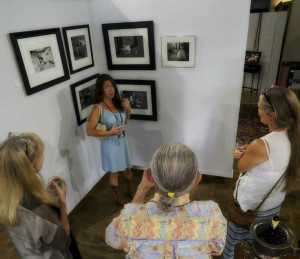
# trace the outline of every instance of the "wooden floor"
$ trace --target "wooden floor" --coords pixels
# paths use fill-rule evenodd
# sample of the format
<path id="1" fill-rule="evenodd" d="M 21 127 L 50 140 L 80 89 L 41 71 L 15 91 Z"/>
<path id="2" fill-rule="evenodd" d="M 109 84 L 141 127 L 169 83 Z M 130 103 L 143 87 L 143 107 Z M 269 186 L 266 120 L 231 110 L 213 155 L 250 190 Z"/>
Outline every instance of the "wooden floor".
<path id="1" fill-rule="evenodd" d="M 241 104 L 256 104 L 258 103 L 259 95 L 258 93 L 253 93 L 255 92 L 250 93 L 250 91 L 246 89 L 244 90 L 242 90 L 241 97 Z"/>
<path id="2" fill-rule="evenodd" d="M 107 175 L 105 175 L 69 215 L 71 228 L 77 240 L 81 252 L 84 259 L 89 259 L 102 258 L 113 259 L 124 258 L 125 254 L 121 251 L 113 249 L 105 244 L 105 229 L 114 217 L 119 214 L 121 207 L 117 206 L 113 201 Z M 233 186 L 235 182 L 237 174 L 236 172 L 234 179 L 209 176 L 204 176 L 201 182 L 191 190 L 191 200 L 213 200 L 218 203 L 225 217 L 227 216 L 232 199 Z M 287 195 L 282 207 L 281 216 L 281 220 L 289 226 L 294 231 L 296 240 L 300 240 L 300 188 L 297 188 Z M 0 229 L 0 259 L 12 259 L 19 258 L 16 253 L 14 248 L 2 226 Z M 139 183 L 142 175 L 142 171 L 134 170 L 133 174 L 135 186 Z M 123 186 L 124 182 L 123 177 L 120 176 L 120 181 Z M 150 198 L 153 193 L 151 193 L 146 197 Z"/>
<path id="3" fill-rule="evenodd" d="M 105 229 L 114 217 L 119 214 L 121 207 L 117 206 L 113 201 L 111 192 L 108 181 L 108 175 L 105 175 L 86 196 L 69 215 L 71 228 L 77 240 L 81 252 L 84 259 L 108 258 L 113 259 L 124 258 L 125 254 L 121 251 L 116 250 L 111 248 L 105 244 Z M 237 171 L 233 179 L 209 176 L 204 176 L 200 183 L 191 190 L 191 200 L 213 200 L 218 203 L 225 217 L 227 216 L 232 200 L 233 187 L 237 176 Z M 281 220 L 289 226 L 295 233 L 295 240 L 300 240 L 300 185 L 298 181 L 295 188 L 291 193 L 287 195 L 282 207 L 281 214 Z M 0 259 L 14 259 L 19 258 L 14 248 L 3 227 L 0 225 Z M 141 179 L 142 171 L 134 169 L 133 174 L 134 185 L 137 186 Z M 258 96 L 251 95 L 244 91 L 242 100 L 251 101 L 256 98 L 253 102 L 257 102 Z M 120 184 L 124 187 L 124 179 L 120 175 Z M 153 192 L 147 195 L 147 198 L 150 198 Z M 131 200 L 127 199 L 128 203 Z"/>

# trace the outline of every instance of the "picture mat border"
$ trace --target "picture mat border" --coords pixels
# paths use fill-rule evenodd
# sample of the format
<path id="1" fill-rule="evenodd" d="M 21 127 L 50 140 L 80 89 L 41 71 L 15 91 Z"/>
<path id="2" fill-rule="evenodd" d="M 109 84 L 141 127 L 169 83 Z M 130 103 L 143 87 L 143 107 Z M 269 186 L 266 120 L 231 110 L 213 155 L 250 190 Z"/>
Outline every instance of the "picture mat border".
<path id="1" fill-rule="evenodd" d="M 70 72 L 72 74 L 79 72 L 83 70 L 94 66 L 94 62 L 92 46 L 91 38 L 90 33 L 89 24 L 84 24 L 86 25 L 79 25 L 75 26 L 63 27 L 62 29 L 64 40 L 69 66 Z M 86 36 L 88 57 L 77 61 L 74 59 L 73 48 L 71 41 L 71 37 L 83 35 L 83 34 Z M 79 31 L 82 30 L 87 32 L 79 34 L 74 34 Z"/>
<path id="2" fill-rule="evenodd" d="M 162 63 L 163 67 L 195 67 L 195 50 L 196 36 L 162 36 L 161 39 Z M 168 61 L 167 43 L 169 43 L 170 42 L 188 42 L 190 43 L 189 56 L 190 61 Z"/>
<path id="3" fill-rule="evenodd" d="M 112 30 L 108 31 L 110 48 L 111 48 L 112 63 L 116 65 L 142 65 L 149 64 L 150 62 L 149 52 L 148 39 L 148 32 L 147 28 L 139 28 L 137 29 L 132 29 Z M 140 36 L 142 35 L 143 37 L 144 49 L 145 57 L 143 58 L 119 58 L 116 56 L 116 52 L 114 40 L 114 37 L 119 36 L 117 37 L 136 36 Z"/>
<path id="4" fill-rule="evenodd" d="M 102 29 L 105 47 L 108 70 L 156 70 L 155 56 L 154 33 L 153 25 L 153 21 L 142 21 L 140 22 L 130 22 L 118 23 L 102 24 Z M 133 29 L 147 29 L 148 48 L 149 64 L 113 64 L 111 44 L 110 44 L 109 31 L 116 30 L 120 31 L 124 30 Z M 144 51 L 145 53 L 145 46 Z M 135 35 L 130 35 L 133 36 Z M 145 38 L 144 41 L 145 43 Z"/>
<path id="5" fill-rule="evenodd" d="M 122 89 L 125 90 L 133 91 L 133 90 L 137 91 L 141 90 L 137 87 L 141 86 L 146 87 L 150 87 L 150 91 L 147 91 L 147 94 L 151 93 L 151 99 L 149 102 L 148 111 L 151 103 L 151 112 L 147 112 L 147 114 L 141 114 L 141 112 L 138 113 L 140 114 L 134 114 L 133 111 L 138 109 L 132 109 L 131 116 L 130 114 L 130 119 L 140 120 L 157 121 L 157 114 L 156 93 L 156 88 L 155 81 L 153 80 L 140 80 L 116 79 L 115 81 L 117 85 L 117 87 L 120 93 L 119 85 L 121 85 L 125 87 L 125 85 L 129 85 L 129 89 Z M 149 100 L 149 96 L 147 95 L 147 101 Z M 144 91 L 143 88 L 142 91 Z"/>
<path id="6" fill-rule="evenodd" d="M 17 40 L 22 58 L 24 63 L 25 69 L 31 89 L 41 84 L 55 79 L 59 77 L 63 76 L 62 62 L 60 58 L 59 51 L 59 47 L 57 43 L 56 37 L 53 33 L 52 35 L 39 36 L 28 38 L 23 38 Z M 35 70 L 30 52 L 30 51 L 44 48 L 48 45 L 51 49 L 51 52 L 55 66 L 53 68 L 42 71 L 36 73 Z M 32 42 L 36 42 L 33 45 Z"/>
<path id="7" fill-rule="evenodd" d="M 28 31 L 9 33 L 14 52 L 21 75 L 27 96 L 38 92 L 67 80 L 70 79 L 69 73 L 65 55 L 61 36 L 59 28 L 49 28 L 51 29 L 36 30 L 32 31 Z M 39 84 L 33 86 L 30 81 L 31 81 L 27 72 L 32 71 L 32 68 L 26 67 L 29 61 L 28 55 L 23 54 L 19 45 L 19 40 L 25 39 L 23 42 L 29 41 L 32 37 L 33 38 L 52 35 L 52 34 L 56 36 L 57 45 L 56 49 L 57 53 L 53 53 L 53 58 L 58 58 L 58 54 L 59 52 L 60 61 L 55 61 L 61 64 L 61 72 L 55 79 L 50 79 L 52 75 L 48 75 L 48 81 L 42 80 L 41 76 L 38 76 L 37 81 L 40 80 Z M 51 74 L 52 71 L 42 71 Z M 25 46 L 24 45 L 21 49 L 24 51 Z M 22 58 L 26 57 L 27 61 Z M 31 56 L 30 59 L 31 62 Z"/>
<path id="8" fill-rule="evenodd" d="M 120 93 L 120 96 L 122 91 L 143 91 L 147 93 L 147 100 L 148 108 L 147 110 L 141 109 L 135 109 L 131 107 L 131 113 L 135 114 L 136 115 L 146 115 L 151 116 L 153 115 L 152 110 L 151 91 L 151 85 L 147 85 L 121 84 L 117 84 L 118 89 Z"/>
<path id="9" fill-rule="evenodd" d="M 72 96 L 75 112 L 78 126 L 79 126 L 85 122 L 87 117 L 88 116 L 89 116 L 93 106 L 93 104 L 83 110 L 81 110 L 81 104 L 79 98 L 79 91 L 80 91 L 96 83 L 96 81 L 100 74 L 99 73 L 79 81 L 70 85 Z M 95 81 L 93 84 L 92 81 Z"/>

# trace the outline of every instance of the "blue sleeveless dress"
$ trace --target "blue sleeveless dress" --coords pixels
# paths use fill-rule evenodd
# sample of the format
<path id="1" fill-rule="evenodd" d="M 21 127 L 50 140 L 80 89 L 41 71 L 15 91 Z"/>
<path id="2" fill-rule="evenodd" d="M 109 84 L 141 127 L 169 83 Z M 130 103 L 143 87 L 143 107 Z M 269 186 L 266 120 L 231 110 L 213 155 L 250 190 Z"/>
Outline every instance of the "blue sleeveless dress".
<path id="1" fill-rule="evenodd" d="M 125 132 L 125 137 L 121 138 L 118 136 L 110 136 L 106 139 L 101 141 L 101 149 L 102 167 L 105 172 L 110 172 L 115 173 L 113 172 L 123 171 L 127 168 L 131 168 L 132 166 L 131 158 L 128 145 L 128 144 Z M 115 125 L 122 125 L 125 130 L 125 122 L 126 116 L 124 112 L 116 112 L 114 113 L 103 108 L 103 112 L 101 122 L 105 124 L 108 131 Z"/>

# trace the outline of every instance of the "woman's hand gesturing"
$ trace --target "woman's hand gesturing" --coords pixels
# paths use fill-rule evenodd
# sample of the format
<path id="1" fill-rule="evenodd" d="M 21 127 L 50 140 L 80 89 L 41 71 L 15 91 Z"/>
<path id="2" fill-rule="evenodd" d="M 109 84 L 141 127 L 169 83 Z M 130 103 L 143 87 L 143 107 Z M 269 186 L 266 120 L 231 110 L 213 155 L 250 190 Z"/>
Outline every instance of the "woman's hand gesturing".
<path id="1" fill-rule="evenodd" d="M 130 113 L 131 109 L 131 106 L 129 100 L 127 98 L 123 98 L 121 103 L 122 107 L 129 111 Z"/>

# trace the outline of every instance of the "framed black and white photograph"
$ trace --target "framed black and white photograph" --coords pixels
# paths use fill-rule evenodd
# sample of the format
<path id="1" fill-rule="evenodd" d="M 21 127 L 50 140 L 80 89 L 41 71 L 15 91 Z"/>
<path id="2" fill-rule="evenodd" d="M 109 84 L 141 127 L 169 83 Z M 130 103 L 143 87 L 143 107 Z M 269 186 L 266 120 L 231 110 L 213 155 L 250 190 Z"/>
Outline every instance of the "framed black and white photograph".
<path id="1" fill-rule="evenodd" d="M 89 25 L 78 25 L 80 26 L 62 27 L 64 39 L 69 65 L 70 73 L 72 74 L 91 67 L 94 66 L 94 62 L 92 48 Z"/>
<path id="2" fill-rule="evenodd" d="M 156 93 L 155 86 L 155 81 L 151 80 L 115 80 L 120 94 L 122 98 L 127 98 L 131 105 L 131 114 L 130 119 L 142 120 L 157 121 Z"/>
<path id="3" fill-rule="evenodd" d="M 194 67 L 195 65 L 195 36 L 174 37 L 170 36 L 165 36 L 167 37 L 162 37 L 162 62 L 164 67 Z"/>
<path id="4" fill-rule="evenodd" d="M 86 120 L 87 116 L 89 116 L 92 108 L 93 106 L 93 98 L 96 81 L 100 74 L 96 74 L 90 77 L 89 77 L 71 85 L 71 90 L 77 121 L 78 125 L 79 125 L 83 124 Z"/>
<path id="5" fill-rule="evenodd" d="M 153 21 L 145 21 L 143 22 L 130 22 L 122 23 L 102 24 L 106 55 L 108 67 L 109 70 L 156 70 L 155 59 L 154 38 Z"/>
<path id="6" fill-rule="evenodd" d="M 27 95 L 30 95 L 62 82 L 70 79 L 68 69 L 59 28 L 50 29 L 22 32 L 10 33 L 10 37 L 24 85 Z"/>

